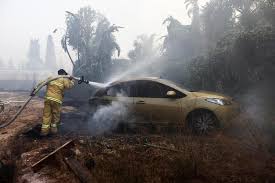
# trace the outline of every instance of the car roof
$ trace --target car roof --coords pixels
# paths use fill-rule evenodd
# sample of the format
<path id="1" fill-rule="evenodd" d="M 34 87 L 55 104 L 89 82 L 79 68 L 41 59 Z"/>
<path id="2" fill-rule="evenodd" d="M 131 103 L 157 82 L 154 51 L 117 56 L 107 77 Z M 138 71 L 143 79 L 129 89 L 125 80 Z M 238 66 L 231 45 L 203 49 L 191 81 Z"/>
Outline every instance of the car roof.
<path id="1" fill-rule="evenodd" d="M 120 83 L 134 81 L 152 81 L 160 83 L 166 85 L 183 92 L 189 92 L 189 91 L 173 82 L 169 80 L 160 78 L 158 77 L 135 77 L 137 78 L 133 78 L 121 79 L 116 81 L 110 84 L 109 86 L 112 86 Z"/>
<path id="2" fill-rule="evenodd" d="M 111 85 L 119 83 L 132 81 L 145 80 L 149 80 L 150 81 L 160 79 L 157 77 L 135 77 L 133 78 L 121 79 L 116 81 L 112 83 L 111 84 Z"/>

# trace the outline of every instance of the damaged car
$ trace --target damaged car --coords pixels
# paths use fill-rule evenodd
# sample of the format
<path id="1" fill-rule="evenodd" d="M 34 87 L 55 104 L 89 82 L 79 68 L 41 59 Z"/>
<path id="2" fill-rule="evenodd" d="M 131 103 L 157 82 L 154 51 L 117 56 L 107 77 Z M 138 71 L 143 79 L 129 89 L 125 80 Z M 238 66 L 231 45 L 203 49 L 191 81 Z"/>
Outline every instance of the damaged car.
<path id="1" fill-rule="evenodd" d="M 230 122 L 230 120 L 238 114 L 240 110 L 238 103 L 234 101 L 231 97 L 218 93 L 203 91 L 190 91 L 181 85 L 165 79 L 150 77 L 139 78 L 117 81 L 104 88 L 99 89 L 89 100 L 90 105 L 96 107 L 104 105 L 109 105 L 114 102 L 118 102 L 126 106 L 131 113 L 144 119 L 149 122 L 160 123 L 166 122 L 185 126 L 189 128 L 194 132 L 200 134 L 206 134 L 214 130 L 227 126 Z"/>

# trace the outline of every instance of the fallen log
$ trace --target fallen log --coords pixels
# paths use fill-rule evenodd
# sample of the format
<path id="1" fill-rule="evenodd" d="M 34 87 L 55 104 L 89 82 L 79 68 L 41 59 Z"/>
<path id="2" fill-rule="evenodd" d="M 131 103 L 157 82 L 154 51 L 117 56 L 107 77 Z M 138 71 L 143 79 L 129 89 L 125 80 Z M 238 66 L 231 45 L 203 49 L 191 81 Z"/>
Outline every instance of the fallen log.
<path id="1" fill-rule="evenodd" d="M 59 147 L 44 157 L 37 162 L 32 165 L 31 167 L 34 172 L 38 171 L 42 166 L 42 164 L 43 164 L 54 156 L 54 155 L 65 147 L 72 143 L 73 141 L 74 140 L 70 140 L 68 141 L 64 144 Z"/>
<path id="2" fill-rule="evenodd" d="M 144 146 L 146 146 L 160 149 L 165 150 L 176 152 L 180 153 L 184 153 L 184 152 L 179 150 L 173 149 L 167 147 L 155 145 L 153 144 L 145 143 Z"/>
<path id="3" fill-rule="evenodd" d="M 73 158 L 64 158 L 66 163 L 72 171 L 79 179 L 82 183 L 91 183 L 92 181 L 92 176 L 88 169 L 81 164 L 80 162 Z"/>

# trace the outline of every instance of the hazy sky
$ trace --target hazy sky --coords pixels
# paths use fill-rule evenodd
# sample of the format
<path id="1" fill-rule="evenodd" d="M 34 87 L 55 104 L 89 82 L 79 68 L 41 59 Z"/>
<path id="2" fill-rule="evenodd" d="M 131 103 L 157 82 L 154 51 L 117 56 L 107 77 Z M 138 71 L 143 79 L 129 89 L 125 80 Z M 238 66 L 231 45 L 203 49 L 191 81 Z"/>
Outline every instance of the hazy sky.
<path id="1" fill-rule="evenodd" d="M 77 12 L 78 8 L 88 5 L 104 14 L 112 23 L 126 27 L 119 32 L 115 34 L 118 42 L 122 50 L 122 57 L 126 57 L 129 50 L 132 46 L 133 41 L 139 34 L 149 34 L 156 33 L 158 37 L 164 35 L 166 32 L 165 26 L 162 26 L 162 21 L 170 15 L 172 15 L 183 23 L 188 24 L 190 21 L 186 13 L 184 2 L 184 0 L 0 0 L 0 58 L 2 58 L 6 61 L 12 58 L 14 62 L 18 62 L 26 60 L 29 43 L 30 39 L 35 38 L 40 39 L 41 51 L 41 56 L 44 60 L 47 35 L 52 33 L 53 30 L 57 27 L 61 27 L 65 28 L 65 11 Z M 57 57 L 59 61 L 63 61 L 67 59 L 60 47 L 60 39 L 63 32 L 60 32 L 53 35 L 56 47 Z"/>

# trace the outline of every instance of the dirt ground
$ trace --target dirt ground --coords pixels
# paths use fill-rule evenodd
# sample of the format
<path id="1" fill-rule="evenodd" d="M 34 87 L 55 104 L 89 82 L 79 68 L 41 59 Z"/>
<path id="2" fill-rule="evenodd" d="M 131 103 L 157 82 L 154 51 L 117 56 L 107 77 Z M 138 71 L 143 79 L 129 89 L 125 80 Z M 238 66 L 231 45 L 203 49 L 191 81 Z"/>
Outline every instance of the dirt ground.
<path id="1" fill-rule="evenodd" d="M 241 133 L 237 130 L 222 131 L 209 136 L 196 136 L 186 132 L 169 133 L 162 131 L 152 133 L 148 130 L 140 129 L 134 132 L 123 131 L 119 130 L 95 136 L 88 133 L 87 128 L 80 122 L 85 121 L 86 113 L 77 109 L 85 104 L 79 104 L 72 106 L 69 102 L 64 105 L 62 117 L 65 124 L 61 128 L 60 135 L 44 138 L 38 137 L 39 126 L 36 126 L 41 120 L 43 101 L 37 97 L 14 124 L 4 129 L 0 129 L 0 161 L 0 182 L 42 183 L 47 182 L 70 182 L 75 183 L 82 182 L 67 163 L 67 158 L 72 158 L 88 171 L 93 182 L 183 182 L 198 183 L 207 182 L 211 183 L 220 182 L 245 182 L 249 183 L 263 182 L 267 183 L 275 182 L 275 155 L 269 152 L 265 145 L 266 141 L 261 134 L 253 128 L 248 128 L 245 123 L 246 119 L 241 117 L 237 121 L 238 128 L 249 129 Z M 71 145 L 67 146 L 43 163 L 39 169 L 32 169 L 31 166 L 45 156 L 69 140 L 73 140 Z M 27 98 L 27 93 L 0 93 L 0 98 L 18 97 L 23 100 Z M 17 104 L 11 107 L 14 113 Z M 67 129 L 74 124 L 75 128 Z M 237 127 L 233 125 L 233 129 Z"/>
<path id="2" fill-rule="evenodd" d="M 1 146 L 0 153 L 0 157 L 2 157 L 6 154 L 9 154 L 10 149 L 9 148 L 9 144 L 17 138 L 15 137 L 23 131 L 21 130 L 25 130 L 32 127 L 34 123 L 41 120 L 43 105 L 43 104 L 41 100 L 42 99 L 34 98 L 30 104 L 31 105 L 28 105 L 20 116 L 16 121 L 6 128 L 0 130 L 0 142 Z M 8 120 L 20 107 L 23 104 L 19 101 L 24 101 L 29 97 L 28 93 L 22 92 L 0 92 L 0 100 L 5 101 L 17 101 L 14 103 L 12 103 L 5 105 L 5 111 L 6 112 L 0 113 L 0 122 Z"/>

